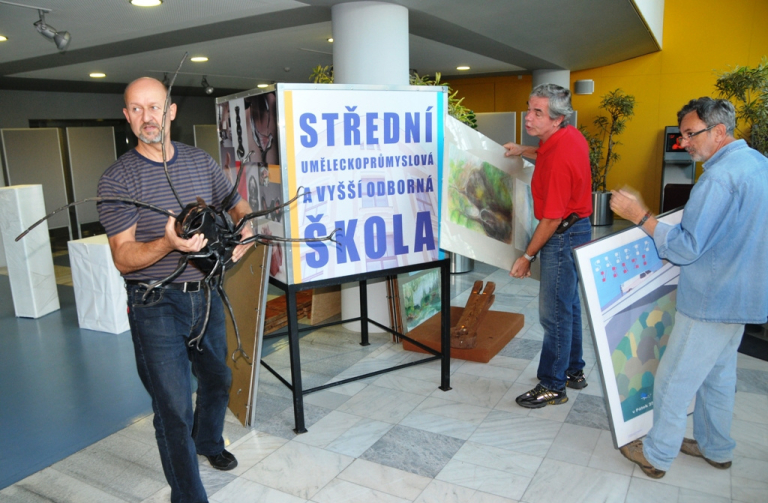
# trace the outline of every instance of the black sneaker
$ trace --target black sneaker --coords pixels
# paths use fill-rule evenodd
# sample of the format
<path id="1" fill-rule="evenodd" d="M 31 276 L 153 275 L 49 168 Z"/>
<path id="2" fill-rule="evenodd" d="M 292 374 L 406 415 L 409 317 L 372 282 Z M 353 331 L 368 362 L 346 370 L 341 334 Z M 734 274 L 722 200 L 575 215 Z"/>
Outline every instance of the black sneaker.
<path id="1" fill-rule="evenodd" d="M 539 383 L 535 388 L 521 395 L 516 398 L 516 403 L 521 406 L 527 408 L 541 408 L 547 405 L 552 405 L 561 404 L 567 402 L 568 400 L 565 390 L 559 391 L 549 390 Z"/>
<path id="2" fill-rule="evenodd" d="M 566 373 L 566 386 L 575 389 L 582 389 L 588 386 L 585 375 L 584 375 L 583 371 L 579 371 L 575 373 Z"/>
<path id="3" fill-rule="evenodd" d="M 221 451 L 223 452 L 213 456 L 205 456 L 208 460 L 213 468 L 220 470 L 225 471 L 231 470 L 237 467 L 238 463 L 234 455 L 226 450 Z"/>

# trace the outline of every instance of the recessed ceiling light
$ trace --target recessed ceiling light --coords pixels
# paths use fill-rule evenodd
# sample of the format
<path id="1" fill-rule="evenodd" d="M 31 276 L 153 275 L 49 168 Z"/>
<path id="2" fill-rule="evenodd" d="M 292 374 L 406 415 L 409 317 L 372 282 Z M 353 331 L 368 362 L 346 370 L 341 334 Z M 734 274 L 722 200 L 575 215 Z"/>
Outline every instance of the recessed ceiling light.
<path id="1" fill-rule="evenodd" d="M 208 61 L 208 57 L 202 56 L 197 56 L 190 58 L 190 61 L 195 62 L 206 62 Z"/>
<path id="2" fill-rule="evenodd" d="M 458 65 L 457 70 L 461 71 L 465 71 L 470 70 L 470 67 L 468 66 L 459 66 Z"/>
<path id="3" fill-rule="evenodd" d="M 106 74 L 101 72 L 93 72 L 88 75 L 92 78 L 105 78 L 106 76 Z"/>
<path id="4" fill-rule="evenodd" d="M 269 87 L 269 84 L 259 84 L 258 83 L 257 88 L 264 88 Z"/>
<path id="5" fill-rule="evenodd" d="M 162 4 L 162 0 L 129 0 L 132 5 L 140 7 L 153 7 L 158 6 Z"/>
<path id="6" fill-rule="evenodd" d="M 327 40 L 329 43 L 333 43 L 334 39 L 331 37 L 332 38 L 328 38 Z"/>
<path id="7" fill-rule="evenodd" d="M 0 42 L 7 41 L 7 37 L 0 35 Z"/>

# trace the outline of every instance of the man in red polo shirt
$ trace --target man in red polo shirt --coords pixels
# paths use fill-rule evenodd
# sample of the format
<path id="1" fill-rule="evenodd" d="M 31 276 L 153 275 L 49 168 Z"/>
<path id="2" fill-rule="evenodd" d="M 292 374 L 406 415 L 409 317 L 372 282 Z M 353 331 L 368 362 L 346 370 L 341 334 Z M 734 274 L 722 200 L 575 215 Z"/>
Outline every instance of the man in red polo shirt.
<path id="1" fill-rule="evenodd" d="M 591 240 L 591 226 L 588 218 L 592 213 L 591 190 L 591 175 L 588 144 L 582 134 L 567 121 L 573 113 L 569 90 L 553 84 L 542 84 L 533 89 L 529 99 L 525 125 L 527 133 L 540 139 L 539 147 L 525 147 L 512 143 L 505 144 L 507 156 L 520 155 L 537 160 L 531 184 L 535 217 L 540 221 L 524 254 L 512 266 L 510 275 L 517 278 L 530 277 L 530 265 L 541 251 L 541 275 L 539 301 L 539 318 L 545 333 L 537 375 L 540 382 L 535 388 L 517 397 L 516 402 L 522 407 L 535 408 L 564 403 L 568 400 L 565 388 L 581 389 L 588 386 L 583 371 L 585 364 L 582 357 L 582 326 L 577 273 L 571 249 Z"/>

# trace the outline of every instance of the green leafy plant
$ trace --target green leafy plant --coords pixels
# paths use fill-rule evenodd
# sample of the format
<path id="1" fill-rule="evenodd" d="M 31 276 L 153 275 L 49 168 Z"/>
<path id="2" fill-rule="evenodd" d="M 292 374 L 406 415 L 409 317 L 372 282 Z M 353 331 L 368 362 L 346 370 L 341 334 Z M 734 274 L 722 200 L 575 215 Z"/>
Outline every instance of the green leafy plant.
<path id="1" fill-rule="evenodd" d="M 593 124 L 597 129 L 597 133 L 591 133 L 583 125 L 579 129 L 585 137 L 589 146 L 590 165 L 592 174 L 592 192 L 606 192 L 606 177 L 611 168 L 621 159 L 615 148 L 622 143 L 615 138 L 624 131 L 628 122 L 634 114 L 634 109 L 636 102 L 634 96 L 623 93 L 620 88 L 603 95 L 599 108 L 605 110 L 609 115 L 600 115 L 593 120 Z"/>
<path id="2" fill-rule="evenodd" d="M 752 147 L 768 157 L 768 58 L 764 57 L 759 65 L 753 68 L 737 66 L 734 70 L 722 73 L 717 80 L 715 86 L 720 96 L 733 102 L 737 112 L 737 117 L 743 128 L 737 128 L 737 135 L 747 141 Z"/>
<path id="3" fill-rule="evenodd" d="M 420 76 L 414 72 L 410 74 L 409 81 L 410 85 L 441 86 L 446 86 L 448 89 L 448 114 L 475 130 L 477 126 L 476 117 L 473 111 L 462 104 L 464 98 L 458 98 L 458 90 L 453 90 L 448 83 L 440 83 L 441 75 L 438 71 L 433 78 L 429 76 Z M 329 84 L 334 82 L 333 66 L 324 66 L 317 65 L 313 70 L 309 78 L 313 83 Z"/>

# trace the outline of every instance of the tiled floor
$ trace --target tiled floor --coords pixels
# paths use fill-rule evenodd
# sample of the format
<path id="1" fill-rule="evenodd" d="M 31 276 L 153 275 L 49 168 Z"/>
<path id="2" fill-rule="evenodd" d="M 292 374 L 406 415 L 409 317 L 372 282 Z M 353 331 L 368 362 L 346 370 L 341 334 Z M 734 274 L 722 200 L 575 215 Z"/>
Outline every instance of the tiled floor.
<path id="1" fill-rule="evenodd" d="M 699 458 L 680 455 L 662 480 L 651 480 L 614 449 L 603 402 L 599 373 L 590 337 L 585 333 L 585 358 L 590 386 L 580 391 L 568 390 L 569 402 L 532 411 L 518 407 L 513 398 L 534 385 L 542 331 L 537 321 L 538 283 L 531 280 L 513 280 L 505 272 L 479 265 L 474 272 L 454 278 L 452 305 L 464 305 L 473 281 L 480 278 L 497 282 L 494 310 L 522 312 L 526 320 L 522 332 L 488 364 L 452 360 L 451 392 L 439 391 L 439 362 L 432 362 L 308 395 L 305 400 L 308 434 L 294 435 L 290 392 L 266 371 L 262 371 L 257 402 L 258 420 L 254 430 L 244 430 L 230 414 L 225 430 L 229 450 L 237 456 L 240 465 L 231 472 L 215 472 L 202 457 L 200 470 L 212 503 L 281 502 L 339 503 L 343 502 L 496 503 L 520 501 L 532 503 L 611 502 L 766 502 L 768 493 L 768 362 L 739 354 L 739 383 L 732 432 L 738 443 L 732 469 L 718 471 Z M 156 450 L 150 416 L 111 436 L 1 491 L 0 502 L 168 502 L 169 496 Z M 334 326 L 306 336 L 300 343 L 306 387 L 423 357 L 392 343 L 389 335 L 371 335 L 372 346 L 360 348 L 356 334 Z M 266 357 L 272 366 L 288 371 L 287 348 Z"/>

